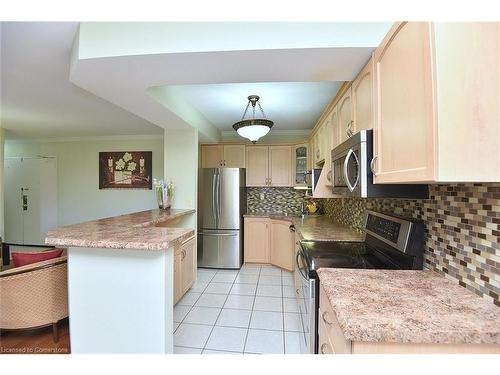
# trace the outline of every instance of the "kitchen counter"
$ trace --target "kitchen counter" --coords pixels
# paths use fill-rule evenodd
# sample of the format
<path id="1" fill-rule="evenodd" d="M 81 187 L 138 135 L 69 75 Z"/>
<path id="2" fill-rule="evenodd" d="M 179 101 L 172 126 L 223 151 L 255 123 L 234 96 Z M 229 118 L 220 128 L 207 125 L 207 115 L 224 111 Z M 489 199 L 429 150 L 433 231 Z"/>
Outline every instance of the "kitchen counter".
<path id="1" fill-rule="evenodd" d="M 469 291 L 455 284 L 433 271 L 358 270 L 322 268 L 318 270 L 319 277 L 345 338 L 353 342 L 371 342 L 455 344 L 500 344 L 500 309 Z"/>
<path id="2" fill-rule="evenodd" d="M 195 229 L 167 227 L 162 226 L 185 216 L 194 213 L 195 209 L 176 209 L 164 210 L 154 209 L 130 214 L 90 221 L 82 223 L 60 227 L 49 231 L 45 241 L 49 245 L 69 247 L 103 248 L 116 249 L 133 249 L 157 251 L 169 248 L 195 235 Z M 161 223 L 162 227 L 155 227 Z"/>
<path id="3" fill-rule="evenodd" d="M 194 220 L 186 216 L 195 213 L 194 209 L 177 209 L 163 210 L 155 209 L 61 227 L 48 231 L 46 244 L 68 247 L 68 302 L 71 313 L 70 326 L 71 335 L 70 342 L 72 353 L 84 354 L 173 353 L 173 322 L 174 276 L 183 265 L 175 262 L 175 247 L 195 235 L 195 229 L 191 227 Z"/>
<path id="4" fill-rule="evenodd" d="M 244 217 L 257 217 L 288 221 L 295 226 L 300 238 L 304 240 L 325 241 L 364 241 L 364 234 L 356 231 L 342 224 L 338 223 L 323 215 L 316 215 L 306 216 L 303 218 L 300 216 L 286 216 L 281 214 L 253 212 L 244 215 Z"/>

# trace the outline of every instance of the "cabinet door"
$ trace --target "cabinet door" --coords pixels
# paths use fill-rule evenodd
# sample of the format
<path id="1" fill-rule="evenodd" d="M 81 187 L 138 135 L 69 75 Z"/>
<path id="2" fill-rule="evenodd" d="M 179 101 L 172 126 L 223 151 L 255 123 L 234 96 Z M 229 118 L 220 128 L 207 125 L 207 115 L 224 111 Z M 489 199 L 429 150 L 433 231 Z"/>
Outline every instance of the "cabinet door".
<path id="1" fill-rule="evenodd" d="M 264 186 L 268 185 L 268 168 L 269 164 L 268 159 L 268 146 L 247 146 L 246 149 L 246 186 Z"/>
<path id="2" fill-rule="evenodd" d="M 339 101 L 338 106 L 338 115 L 339 143 L 343 142 L 349 138 L 348 131 L 352 131 L 352 121 L 351 98 L 351 88 L 349 88 Z"/>
<path id="3" fill-rule="evenodd" d="M 281 221 L 271 220 L 270 245 L 270 256 L 272 264 L 292 272 L 294 268 L 294 243 L 293 238 L 294 240 L 293 232 L 290 231 L 290 222 L 286 221 Z"/>
<path id="4" fill-rule="evenodd" d="M 201 147 L 202 157 L 202 168 L 215 168 L 222 167 L 223 157 L 223 145 L 204 145 Z"/>
<path id="5" fill-rule="evenodd" d="M 291 146 L 269 146 L 269 179 L 271 186 L 292 186 L 292 180 L 291 176 L 292 170 L 292 163 Z"/>
<path id="6" fill-rule="evenodd" d="M 308 148 L 307 144 L 303 144 L 294 146 L 293 151 L 293 156 L 294 160 L 292 178 L 294 179 L 293 184 L 295 186 L 303 186 L 307 185 L 306 178 L 306 173 L 308 169 Z"/>
<path id="7" fill-rule="evenodd" d="M 261 218 L 245 218 L 244 229 L 244 258 L 246 263 L 270 263 L 269 246 L 269 219 Z"/>
<path id="8" fill-rule="evenodd" d="M 373 128 L 373 106 L 372 101 L 374 87 L 373 86 L 373 58 L 371 58 L 367 64 L 358 75 L 352 85 L 352 108 L 353 126 L 352 131 L 355 133 L 361 130 Z"/>
<path id="9" fill-rule="evenodd" d="M 245 168 L 245 145 L 223 145 L 223 166 L 229 168 Z"/>
<path id="10" fill-rule="evenodd" d="M 183 294 L 187 292 L 191 287 L 194 283 L 196 278 L 196 265 L 195 246 L 195 242 L 194 237 L 181 245 L 181 269 L 182 291 Z"/>
<path id="11" fill-rule="evenodd" d="M 338 145 L 340 144 L 339 134 L 338 117 L 338 108 L 339 107 L 335 106 L 332 111 L 330 120 L 331 132 L 331 140 L 332 148 L 334 148 Z"/>
<path id="12" fill-rule="evenodd" d="M 182 296 L 183 295 L 182 288 L 182 275 L 181 277 L 182 271 L 182 255 L 179 246 L 179 249 L 175 251 L 174 258 L 174 304 L 177 303 Z"/>
<path id="13" fill-rule="evenodd" d="M 391 183 L 433 180 L 434 176 L 433 162 L 435 156 L 434 139 L 434 128 L 430 23 L 410 22 L 395 25 L 375 53 L 376 89 L 375 104 L 374 153 L 375 183 Z"/>

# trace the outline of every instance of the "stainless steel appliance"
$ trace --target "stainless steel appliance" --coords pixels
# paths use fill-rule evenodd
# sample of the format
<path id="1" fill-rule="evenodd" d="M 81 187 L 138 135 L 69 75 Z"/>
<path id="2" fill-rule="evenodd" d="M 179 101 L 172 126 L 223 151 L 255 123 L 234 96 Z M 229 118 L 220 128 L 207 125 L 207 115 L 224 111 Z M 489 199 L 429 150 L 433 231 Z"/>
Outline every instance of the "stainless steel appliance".
<path id="1" fill-rule="evenodd" d="M 365 239 L 361 242 L 300 241 L 296 256 L 296 271 L 300 276 L 300 284 L 297 291 L 304 334 L 302 342 L 303 352 L 308 353 L 318 353 L 318 330 L 319 282 L 316 270 L 320 268 L 388 269 L 406 270 L 423 268 L 424 227 L 422 221 L 394 216 L 371 211 L 366 211 L 364 222 Z"/>
<path id="2" fill-rule="evenodd" d="M 308 187 L 314 192 L 314 191 L 319 180 L 320 175 L 322 169 L 318 168 L 313 169 L 309 170 L 306 173 L 306 182 Z"/>
<path id="3" fill-rule="evenodd" d="M 243 215 L 246 211 L 245 169 L 233 168 L 203 168 L 199 170 L 198 191 L 198 244 L 197 253 L 199 267 L 239 269 L 243 261 Z"/>
<path id="4" fill-rule="evenodd" d="M 429 198 L 428 185 L 420 184 L 374 184 L 373 179 L 373 132 L 371 129 L 360 131 L 344 142 L 336 147 L 331 151 L 332 169 L 332 176 L 333 194 L 341 196 L 393 198 Z"/>

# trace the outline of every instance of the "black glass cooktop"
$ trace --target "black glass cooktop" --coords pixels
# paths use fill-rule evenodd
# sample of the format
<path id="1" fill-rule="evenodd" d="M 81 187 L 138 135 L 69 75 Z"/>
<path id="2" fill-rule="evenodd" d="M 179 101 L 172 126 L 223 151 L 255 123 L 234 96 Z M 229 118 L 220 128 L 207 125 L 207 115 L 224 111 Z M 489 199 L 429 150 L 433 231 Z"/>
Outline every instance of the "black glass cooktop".
<path id="1" fill-rule="evenodd" d="M 301 246 L 305 260 L 308 264 L 309 271 L 314 273 L 318 268 L 342 268 L 365 269 L 397 269 L 401 268 L 379 251 L 364 242 L 337 242 L 301 241 Z"/>

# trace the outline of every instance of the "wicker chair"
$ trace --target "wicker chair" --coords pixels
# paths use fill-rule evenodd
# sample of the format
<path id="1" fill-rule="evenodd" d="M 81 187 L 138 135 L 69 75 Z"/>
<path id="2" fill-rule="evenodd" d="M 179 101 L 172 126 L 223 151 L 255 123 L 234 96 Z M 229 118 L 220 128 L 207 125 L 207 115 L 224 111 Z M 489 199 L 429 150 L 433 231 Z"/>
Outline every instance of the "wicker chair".
<path id="1" fill-rule="evenodd" d="M 0 330 L 34 329 L 52 325 L 54 342 L 58 342 L 58 322 L 68 316 L 67 269 L 67 256 L 56 258 L 10 269 L 0 272 Z"/>

